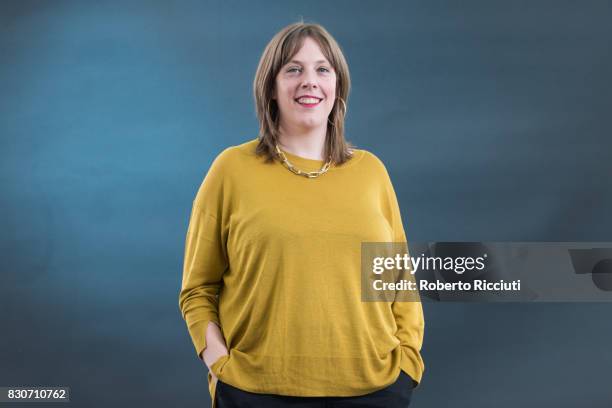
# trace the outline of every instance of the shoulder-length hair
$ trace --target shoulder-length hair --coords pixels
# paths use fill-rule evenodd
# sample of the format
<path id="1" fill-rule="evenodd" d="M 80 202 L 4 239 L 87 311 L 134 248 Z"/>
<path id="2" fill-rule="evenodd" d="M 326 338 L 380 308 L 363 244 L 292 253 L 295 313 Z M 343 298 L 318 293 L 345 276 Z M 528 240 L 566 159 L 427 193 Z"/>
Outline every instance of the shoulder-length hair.
<path id="1" fill-rule="evenodd" d="M 266 155 L 266 163 L 278 158 L 275 146 L 279 139 L 279 111 L 276 101 L 272 99 L 277 75 L 283 66 L 289 62 L 301 48 L 305 38 L 311 38 L 316 42 L 336 73 L 336 100 L 328 118 L 324 157 L 330 158 L 335 165 L 339 165 L 347 161 L 352 155 L 353 145 L 345 140 L 344 123 L 346 114 L 347 102 L 350 89 L 350 76 L 347 62 L 339 46 L 333 37 L 319 24 L 299 22 L 287 26 L 277 33 L 267 45 L 260 59 L 253 85 L 256 111 L 260 126 L 256 151 L 257 155 Z"/>

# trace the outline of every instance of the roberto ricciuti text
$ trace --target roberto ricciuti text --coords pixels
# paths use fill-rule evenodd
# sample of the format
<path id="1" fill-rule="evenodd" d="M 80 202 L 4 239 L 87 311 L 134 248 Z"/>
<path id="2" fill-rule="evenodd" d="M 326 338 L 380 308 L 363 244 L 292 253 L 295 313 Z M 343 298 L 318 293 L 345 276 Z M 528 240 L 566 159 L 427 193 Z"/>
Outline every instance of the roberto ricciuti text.
<path id="1" fill-rule="evenodd" d="M 439 280 L 431 281 L 422 280 L 418 282 L 418 290 L 423 291 L 488 291 L 521 291 L 521 286 L 520 279 L 507 282 L 503 280 L 494 281 L 481 280 L 478 279 L 468 282 L 461 281 L 457 282 L 444 282 Z M 417 282 L 413 281 L 403 280 L 396 282 L 385 282 L 382 280 L 373 280 L 373 289 L 378 291 L 389 290 L 416 290 L 417 286 Z"/>

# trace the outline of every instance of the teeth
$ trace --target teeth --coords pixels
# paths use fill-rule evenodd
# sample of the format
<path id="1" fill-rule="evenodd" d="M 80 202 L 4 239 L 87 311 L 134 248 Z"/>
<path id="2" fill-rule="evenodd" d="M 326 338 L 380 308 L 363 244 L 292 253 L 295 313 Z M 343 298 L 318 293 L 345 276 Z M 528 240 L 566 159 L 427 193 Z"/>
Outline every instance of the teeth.
<path id="1" fill-rule="evenodd" d="M 306 97 L 302 98 L 299 98 L 298 101 L 299 103 L 308 104 L 315 104 L 319 102 L 319 99 L 315 98 L 311 98 Z"/>

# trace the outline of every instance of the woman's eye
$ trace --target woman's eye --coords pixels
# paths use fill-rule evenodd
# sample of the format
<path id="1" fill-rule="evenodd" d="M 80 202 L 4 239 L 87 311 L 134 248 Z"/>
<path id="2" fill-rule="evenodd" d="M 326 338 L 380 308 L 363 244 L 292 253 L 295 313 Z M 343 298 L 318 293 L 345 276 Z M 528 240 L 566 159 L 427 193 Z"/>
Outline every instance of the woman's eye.
<path id="1" fill-rule="evenodd" d="M 301 72 L 301 68 L 297 67 L 290 67 L 292 68 L 288 68 L 287 71 L 288 73 Z M 321 72 L 329 73 L 330 71 L 331 70 L 325 67 L 320 67 L 317 69 Z"/>

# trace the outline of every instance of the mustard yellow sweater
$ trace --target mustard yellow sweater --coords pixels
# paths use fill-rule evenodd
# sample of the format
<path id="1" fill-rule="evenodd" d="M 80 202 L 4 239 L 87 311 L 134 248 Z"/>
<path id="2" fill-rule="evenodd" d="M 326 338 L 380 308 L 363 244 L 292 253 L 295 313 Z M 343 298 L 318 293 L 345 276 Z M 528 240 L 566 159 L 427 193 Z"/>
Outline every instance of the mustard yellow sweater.
<path id="1" fill-rule="evenodd" d="M 293 174 L 278 161 L 269 164 L 255 154 L 256 138 L 240 145 L 227 148 L 215 158 L 194 199 L 186 240 L 182 285 L 178 302 L 198 356 L 206 346 L 205 332 L 209 321 L 217 323 L 222 329 L 230 353 L 213 363 L 211 370 L 221 381 L 250 392 L 300 396 L 356 396 L 376 391 L 394 382 L 401 368 L 419 383 L 425 368 L 420 353 L 425 328 L 421 302 L 361 302 L 361 242 L 405 242 L 406 238 L 394 189 L 383 163 L 369 151 L 357 149 L 346 164 L 332 168 L 325 174 L 313 180 Z M 289 161 L 302 170 L 319 170 L 324 162 L 304 158 L 285 152 Z M 214 402 L 215 383 L 209 373 L 209 389 Z"/>

